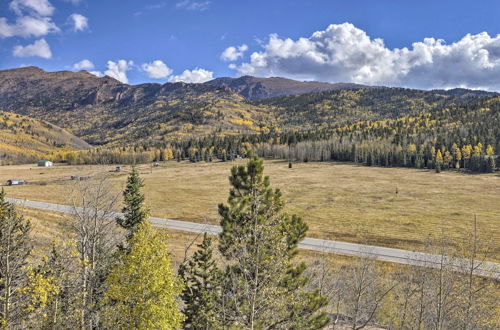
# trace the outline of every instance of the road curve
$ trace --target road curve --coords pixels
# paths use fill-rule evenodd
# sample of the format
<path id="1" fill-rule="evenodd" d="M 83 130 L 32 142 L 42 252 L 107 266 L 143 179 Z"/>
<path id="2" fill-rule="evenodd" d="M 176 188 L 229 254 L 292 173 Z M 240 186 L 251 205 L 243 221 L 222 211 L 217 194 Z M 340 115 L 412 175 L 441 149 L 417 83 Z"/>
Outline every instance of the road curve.
<path id="1" fill-rule="evenodd" d="M 365 256 L 378 260 L 402 264 L 422 266 L 438 268 L 441 263 L 449 261 L 444 256 L 406 250 L 382 247 L 313 238 L 305 238 L 299 245 L 300 249 L 351 256 Z M 221 226 L 154 217 L 150 217 L 150 221 L 154 226 L 196 233 L 204 233 L 217 234 L 221 232 Z M 71 214 L 75 211 L 72 206 L 45 202 L 9 198 L 5 198 L 8 202 L 19 205 L 32 208 Z M 477 275 L 500 279 L 500 264 L 498 263 L 483 261 L 481 262 L 477 261 Z M 461 259 L 455 259 L 451 261 L 457 267 L 469 261 Z M 118 212 L 113 215 L 120 216 Z"/>

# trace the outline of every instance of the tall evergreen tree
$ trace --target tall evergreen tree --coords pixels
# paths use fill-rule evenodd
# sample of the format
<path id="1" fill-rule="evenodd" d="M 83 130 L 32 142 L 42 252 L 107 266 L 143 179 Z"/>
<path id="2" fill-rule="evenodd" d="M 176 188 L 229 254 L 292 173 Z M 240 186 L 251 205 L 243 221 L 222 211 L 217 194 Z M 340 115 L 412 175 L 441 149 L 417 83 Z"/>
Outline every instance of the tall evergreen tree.
<path id="1" fill-rule="evenodd" d="M 270 188 L 269 177 L 263 175 L 263 160 L 252 154 L 247 166 L 236 166 L 232 168 L 230 179 L 231 186 L 228 205 L 219 204 L 219 213 L 222 217 L 221 224 L 223 230 L 219 237 L 220 243 L 219 248 L 228 265 L 225 270 L 222 287 L 223 317 L 225 325 L 252 329 L 261 328 L 303 328 L 320 329 L 328 323 L 327 315 L 319 310 L 326 304 L 326 299 L 317 292 L 309 292 L 305 289 L 308 279 L 304 276 L 305 264 L 296 264 L 293 260 L 297 253 L 297 245 L 305 236 L 308 226 L 296 215 L 290 216 L 283 211 L 284 203 L 280 190 Z"/>
<path id="2" fill-rule="evenodd" d="M 123 196 L 125 207 L 121 210 L 124 214 L 123 216 L 116 219 L 117 223 L 123 228 L 129 230 L 128 238 L 130 239 L 135 231 L 136 231 L 139 225 L 147 220 L 149 216 L 149 212 L 144 204 L 145 197 L 140 189 L 144 186 L 143 181 L 140 177 L 136 168 L 134 167 L 132 171 L 128 176 L 126 188 L 123 192 Z"/>
<path id="3" fill-rule="evenodd" d="M 181 296 L 185 304 L 184 313 L 186 317 L 184 324 L 185 329 L 212 329 L 220 327 L 219 318 L 217 312 L 217 299 L 220 295 L 220 284 L 221 274 L 213 257 L 212 240 L 205 232 L 202 243 L 198 245 L 198 249 L 187 263 L 182 264 L 179 268 L 179 274 L 184 281 L 185 287 Z"/>
<path id="4" fill-rule="evenodd" d="M 496 164 L 494 156 L 488 156 L 488 166 L 487 171 L 492 173 L 495 172 L 496 168 Z"/>
<path id="5" fill-rule="evenodd" d="M 22 296 L 21 291 L 27 280 L 27 274 L 25 268 L 27 264 L 27 259 L 31 251 L 31 248 L 29 235 L 31 226 L 29 221 L 25 220 L 22 216 L 17 213 L 15 206 L 5 200 L 5 193 L 2 188 L 0 195 L 0 327 L 10 328 L 14 328 L 18 327 L 22 318 L 22 313 L 21 302 Z"/>
<path id="6" fill-rule="evenodd" d="M 104 328 L 123 329 L 180 329 L 184 318 L 176 300 L 183 288 L 182 281 L 173 273 L 168 247 L 166 233 L 154 229 L 149 222 L 145 221 L 137 226 L 137 230 L 130 240 L 130 251 L 121 251 L 119 255 L 120 262 L 112 269 L 105 282 L 108 289 L 104 295 L 103 303 L 105 307 L 104 320 Z"/>

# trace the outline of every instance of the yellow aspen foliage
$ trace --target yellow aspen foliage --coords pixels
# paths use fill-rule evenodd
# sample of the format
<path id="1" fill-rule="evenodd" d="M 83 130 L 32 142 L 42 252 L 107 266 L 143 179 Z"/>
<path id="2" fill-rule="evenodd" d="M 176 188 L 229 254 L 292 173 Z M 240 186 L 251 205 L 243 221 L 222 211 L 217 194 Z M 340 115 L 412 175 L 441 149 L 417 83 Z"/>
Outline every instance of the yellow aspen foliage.
<path id="1" fill-rule="evenodd" d="M 441 151 L 442 150 L 438 150 L 436 154 L 436 163 L 439 164 L 443 164 L 443 157 Z"/>
<path id="2" fill-rule="evenodd" d="M 479 145 L 475 145 L 477 146 L 474 146 L 473 152 L 473 156 L 478 157 L 481 155 L 481 149 Z"/>
<path id="3" fill-rule="evenodd" d="M 407 152 L 410 153 L 416 153 L 417 149 L 415 144 L 409 144 L 407 147 Z"/>
<path id="4" fill-rule="evenodd" d="M 492 146 L 490 145 L 488 145 L 486 149 L 486 154 L 489 156 L 493 156 L 494 154 L 494 150 Z"/>
<path id="5" fill-rule="evenodd" d="M 49 317 L 44 309 L 51 300 L 55 298 L 58 293 L 60 288 L 56 285 L 53 276 L 46 277 L 42 272 L 29 271 L 28 274 L 27 285 L 21 289 L 22 295 L 26 298 L 23 307 L 24 312 L 28 314 L 36 312 L 38 317 L 41 317 L 44 321 Z"/>
<path id="6" fill-rule="evenodd" d="M 462 158 L 462 154 L 460 149 L 455 143 L 452 147 L 453 153 L 454 153 L 454 157 L 456 161 L 460 161 Z"/>
<path id="7" fill-rule="evenodd" d="M 165 149 L 165 160 L 169 160 L 174 158 L 174 157 L 172 149 L 168 148 L 169 149 Z"/>
<path id="8" fill-rule="evenodd" d="M 472 146 L 470 145 L 464 145 L 462 148 L 462 155 L 464 159 L 469 159 L 471 157 L 472 151 Z"/>
<path id="9" fill-rule="evenodd" d="M 130 251 L 123 251 L 119 254 L 120 262 L 111 271 L 106 280 L 106 285 L 109 289 L 105 293 L 103 301 L 105 308 L 104 318 L 105 328 L 122 329 L 180 329 L 184 318 L 178 305 L 177 298 L 182 291 L 183 287 L 182 281 L 173 272 L 170 256 L 168 252 L 167 236 L 166 232 L 154 229 L 148 221 L 139 224 L 139 228 L 130 241 Z"/>

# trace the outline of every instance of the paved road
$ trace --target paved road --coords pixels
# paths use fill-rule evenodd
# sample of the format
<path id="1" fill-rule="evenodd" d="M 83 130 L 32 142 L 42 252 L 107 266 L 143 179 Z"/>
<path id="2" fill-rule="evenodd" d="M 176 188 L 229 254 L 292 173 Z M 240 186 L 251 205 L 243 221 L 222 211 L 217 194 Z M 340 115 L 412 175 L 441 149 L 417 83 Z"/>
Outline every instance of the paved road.
<path id="1" fill-rule="evenodd" d="M 441 255 L 436 255 L 406 250 L 389 248 L 359 244 L 320 239 L 310 238 L 305 238 L 299 245 L 300 249 L 308 250 L 352 256 L 367 256 L 379 260 L 403 264 L 425 266 L 434 268 L 438 267 L 442 259 Z M 221 226 L 168 219 L 163 218 L 151 217 L 150 220 L 154 226 L 196 233 L 206 233 L 217 234 L 221 232 Z M 32 208 L 67 213 L 74 213 L 72 206 L 44 202 L 6 198 L 6 201 Z M 500 264 L 491 262 L 482 262 L 478 267 L 477 274 L 480 275 L 500 279 Z M 456 259 L 452 262 L 457 265 L 467 261 Z M 121 213 L 115 213 L 116 217 Z"/>

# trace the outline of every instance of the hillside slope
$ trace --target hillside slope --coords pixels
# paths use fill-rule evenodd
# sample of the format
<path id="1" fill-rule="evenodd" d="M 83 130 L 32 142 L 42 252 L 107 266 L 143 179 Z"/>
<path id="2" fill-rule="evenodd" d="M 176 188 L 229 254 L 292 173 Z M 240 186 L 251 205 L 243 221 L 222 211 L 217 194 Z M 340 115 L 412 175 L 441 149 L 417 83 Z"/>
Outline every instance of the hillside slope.
<path id="1" fill-rule="evenodd" d="M 127 85 L 109 77 L 99 78 L 85 71 L 76 72 L 64 71 L 51 73 L 35 67 L 15 69 L 0 71 L 0 108 L 9 111 L 50 122 L 64 128 L 93 145 L 162 144 L 195 137 L 236 135 L 322 128 L 364 120 L 377 120 L 434 111 L 450 106 L 463 104 L 483 98 L 484 94 L 461 91 L 450 92 L 442 91 L 424 91 L 396 88 L 371 87 L 349 84 L 329 84 L 313 82 L 301 82 L 280 78 L 264 78 L 244 77 L 236 79 L 222 78 L 203 84 L 178 83 Z M 274 95 L 288 91 L 298 92 L 335 88 L 337 89 L 297 95 L 282 96 L 249 102 L 245 97 L 253 98 Z M 263 86 L 251 91 L 241 86 Z"/>
<path id="2" fill-rule="evenodd" d="M 0 164 L 21 163 L 32 162 L 45 157 L 49 154 L 62 150 L 80 150 L 89 149 L 91 146 L 80 138 L 76 137 L 67 131 L 61 128 L 49 123 L 24 116 L 8 112 L 0 111 Z"/>
<path id="3" fill-rule="evenodd" d="M 206 133 L 206 125 L 223 129 L 215 123 L 223 112 L 229 111 L 226 122 L 230 129 L 238 129 L 239 124 L 231 125 L 231 120 L 244 119 L 247 115 L 243 113 L 235 114 L 231 105 L 227 106 L 225 102 L 233 103 L 244 102 L 243 98 L 227 88 L 198 84 L 190 84 L 180 83 L 128 85 L 109 77 L 99 78 L 87 72 L 47 72 L 35 67 L 24 68 L 0 71 L 0 107 L 6 110 L 55 123 L 74 132 L 78 136 L 93 144 L 104 144 L 117 141 L 131 141 L 144 136 L 145 129 L 150 132 L 155 124 L 156 130 L 173 136 L 182 135 L 183 131 L 191 134 Z"/>

